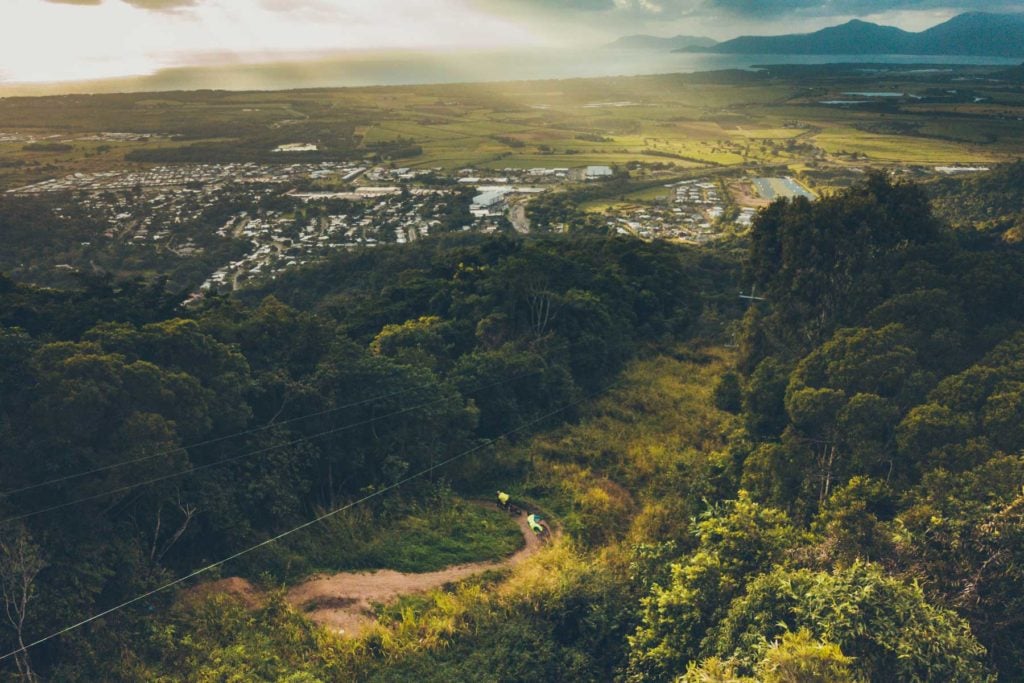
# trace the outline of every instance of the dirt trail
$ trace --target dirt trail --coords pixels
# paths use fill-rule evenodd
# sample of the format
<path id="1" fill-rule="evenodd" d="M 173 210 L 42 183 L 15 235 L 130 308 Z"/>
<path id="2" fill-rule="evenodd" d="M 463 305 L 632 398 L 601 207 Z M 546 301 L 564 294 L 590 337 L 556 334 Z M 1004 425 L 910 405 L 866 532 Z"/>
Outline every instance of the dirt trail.
<path id="1" fill-rule="evenodd" d="M 315 576 L 290 589 L 286 595 L 288 602 L 314 621 L 340 633 L 354 634 L 373 621 L 372 603 L 388 602 L 406 594 L 428 591 L 491 570 L 515 566 L 538 551 L 542 544 L 529 527 L 524 514 L 516 518 L 526 542 L 525 547 L 503 561 L 482 562 L 455 565 L 439 571 L 423 573 L 404 573 L 391 570 L 381 570 L 370 572 L 349 572 Z"/>

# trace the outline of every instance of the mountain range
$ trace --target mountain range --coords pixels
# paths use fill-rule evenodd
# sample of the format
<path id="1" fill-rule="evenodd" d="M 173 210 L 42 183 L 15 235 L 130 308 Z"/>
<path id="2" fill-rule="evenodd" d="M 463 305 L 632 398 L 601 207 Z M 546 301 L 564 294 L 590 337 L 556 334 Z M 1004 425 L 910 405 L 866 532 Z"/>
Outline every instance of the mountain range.
<path id="1" fill-rule="evenodd" d="M 703 52 L 731 54 L 886 54 L 1024 57 L 1024 14 L 1000 14 L 977 12 L 960 14 L 946 22 L 921 32 L 910 32 L 894 27 L 857 20 L 811 33 L 773 36 L 743 36 L 706 47 L 691 47 L 675 48 L 676 52 Z"/>
<path id="2" fill-rule="evenodd" d="M 625 36 L 605 46 L 609 49 L 645 50 L 658 51 L 676 51 L 690 49 L 710 48 L 716 45 L 717 41 L 707 37 L 679 35 L 672 37 L 661 37 L 641 34 Z"/>

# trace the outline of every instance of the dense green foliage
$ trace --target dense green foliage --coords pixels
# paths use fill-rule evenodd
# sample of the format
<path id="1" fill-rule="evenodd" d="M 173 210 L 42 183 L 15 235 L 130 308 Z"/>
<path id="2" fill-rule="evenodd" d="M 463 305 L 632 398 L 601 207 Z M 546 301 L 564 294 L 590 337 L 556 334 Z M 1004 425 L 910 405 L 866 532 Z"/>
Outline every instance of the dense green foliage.
<path id="1" fill-rule="evenodd" d="M 179 239 L 196 245 L 195 251 L 186 255 L 162 244 L 131 240 L 131 233 L 111 228 L 109 219 L 70 193 L 57 193 L 34 196 L 0 195 L 0 272 L 20 282 L 74 290 L 82 288 L 81 280 L 111 274 L 118 279 L 167 280 L 169 289 L 179 289 L 182 299 L 225 261 L 240 257 L 250 248 L 246 241 L 217 235 L 216 230 L 243 207 L 251 208 L 252 197 L 248 188 L 234 187 L 203 210 L 194 219 L 176 222 Z M 132 202 L 141 217 L 162 223 L 175 220 L 174 216 L 149 210 L 133 191 L 123 194 L 125 201 Z M 281 200 L 279 192 L 260 200 L 257 210 Z"/>
<path id="2" fill-rule="evenodd" d="M 682 269 L 684 251 L 628 240 L 524 242 L 471 236 L 338 257 L 286 279 L 272 296 L 251 302 L 215 298 L 203 309 L 184 314 L 160 287 L 97 282 L 80 291 L 40 290 L 5 282 L 0 308 L 2 472 L 4 484 L 3 524 L 43 558 L 21 634 L 29 640 L 305 521 L 316 514 L 503 435 L 517 441 L 536 429 L 573 417 L 579 399 L 605 386 L 646 340 L 684 332 L 695 320 L 701 305 Z M 515 535 L 485 551 L 497 534 L 487 531 L 422 538 L 426 548 L 396 553 L 387 534 L 416 533 L 415 523 L 400 521 L 407 509 L 382 500 L 367 523 L 385 532 L 371 541 L 353 524 L 331 525 L 263 549 L 229 571 L 291 579 L 313 570 L 389 562 L 399 568 L 428 568 L 508 552 L 519 542 Z M 95 680 L 144 623 L 139 611 L 122 611 L 99 625 L 32 651 L 35 667 L 62 680 Z M 490 449 L 480 447 L 458 467 L 432 474 L 470 492 L 488 480 Z M 406 493 L 436 507 L 436 524 L 455 523 L 459 514 L 440 515 L 451 504 L 430 498 L 435 488 L 425 479 Z M 17 643 L 18 629 L 6 629 L 4 650 Z M 152 610 L 165 602 L 159 597 L 142 605 Z M 55 478 L 53 485 L 20 490 Z M 486 521 L 463 515 L 474 526 Z"/>
<path id="3" fill-rule="evenodd" d="M 36 264 L 54 265 L 76 261 L 78 254 L 89 251 L 83 245 L 91 240 L 99 231 L 100 222 L 90 217 L 86 211 L 71 204 L 69 213 L 62 216 L 51 210 L 51 202 L 38 198 L 19 198 L 0 195 L 0 243 L 4 247 L 0 256 L 0 269 L 5 273 L 16 271 L 31 271 Z"/>
<path id="4" fill-rule="evenodd" d="M 703 625 L 672 644 L 676 673 L 687 659 L 715 656 L 747 676 L 785 629 L 805 629 L 853 657 L 853 669 L 870 680 L 982 680 L 987 666 L 1010 678 L 1021 668 L 1020 627 L 1007 613 L 1019 607 L 1016 591 L 1006 589 L 1019 575 L 1024 548 L 1020 543 L 1021 474 L 1017 468 L 1024 445 L 1020 391 L 1024 307 L 1016 293 L 1024 284 L 1024 258 L 1010 247 L 978 245 L 972 236 L 946 232 L 932 216 L 921 189 L 873 176 L 862 185 L 813 205 L 800 200 L 773 204 L 754 224 L 749 275 L 768 300 L 747 311 L 739 366 L 745 371 L 744 416 L 753 441 L 741 467 L 741 500 L 784 511 L 790 523 L 806 527 L 811 536 L 726 583 L 731 592 L 694 613 Z M 680 565 L 670 586 L 651 600 L 706 600 L 697 555 Z M 638 637 L 663 639 L 678 622 L 650 612 Z M 635 661 L 639 667 L 661 650 L 645 644 Z"/>
<path id="5" fill-rule="evenodd" d="M 1024 239 L 1024 160 L 998 167 L 989 172 L 962 178 L 950 178 L 929 185 L 928 190 L 937 214 L 958 228 L 993 235 L 1009 243 L 1020 244 Z"/>
<path id="6" fill-rule="evenodd" d="M 338 256 L 238 298 L 216 298 L 184 318 L 158 286 L 95 284 L 78 292 L 52 292 L 3 283 L 2 463 L 7 489 L 140 456 L 157 458 L 3 498 L 7 516 L 96 494 L 83 504 L 6 524 L 0 579 L 32 578 L 26 639 L 84 615 L 503 434 L 508 438 L 392 498 L 261 551 L 232 571 L 273 587 L 316 570 L 385 564 L 414 570 L 509 552 L 515 539 L 482 515 L 466 533 L 436 534 L 464 518 L 450 492 L 486 496 L 499 486 L 550 511 L 565 536 L 519 567 L 379 608 L 379 622 L 361 637 L 345 639 L 314 627 L 272 589 L 250 604 L 242 596 L 150 601 L 31 652 L 31 665 L 64 681 L 112 677 L 161 680 L 294 680 L 966 681 L 1015 680 L 1022 668 L 1024 549 L 1024 256 L 1004 242 L 948 229 L 918 187 L 873 176 L 821 202 L 780 200 L 757 216 L 746 252 L 747 283 L 764 299 L 741 305 L 731 251 L 703 252 L 625 239 L 568 235 L 530 240 L 464 235 Z M 358 421 L 341 439 L 317 436 Z M 128 484 L 174 474 L 137 490 Z M 6 629 L 6 645 L 17 643 L 18 629 Z M 733 326 L 737 349 L 722 348 Z"/>

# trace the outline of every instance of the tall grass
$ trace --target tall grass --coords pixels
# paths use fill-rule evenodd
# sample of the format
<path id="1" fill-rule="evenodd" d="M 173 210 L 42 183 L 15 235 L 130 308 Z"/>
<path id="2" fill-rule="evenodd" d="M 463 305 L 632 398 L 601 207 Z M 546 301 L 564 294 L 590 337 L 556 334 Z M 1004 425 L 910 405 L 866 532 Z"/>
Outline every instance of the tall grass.
<path id="1" fill-rule="evenodd" d="M 247 568 L 246 575 L 252 577 L 267 573 L 275 581 L 294 582 L 312 574 L 354 570 L 389 569 L 406 572 L 426 572 L 439 570 L 457 564 L 503 560 L 524 546 L 524 541 L 519 527 L 512 518 L 496 509 L 462 500 L 443 487 L 437 494 L 415 500 L 394 499 L 384 506 L 358 506 L 329 518 L 315 528 L 301 532 L 284 544 L 276 544 L 258 555 Z"/>
<path id="2" fill-rule="evenodd" d="M 732 364 L 725 349 L 680 349 L 677 353 L 635 361 L 625 371 L 623 384 L 589 408 L 579 422 L 537 437 L 527 444 L 499 446 L 495 455 L 495 476 L 519 501 L 548 511 L 563 535 L 520 565 L 378 607 L 378 621 L 357 638 L 343 638 L 315 627 L 280 600 L 245 618 L 245 609 L 195 609 L 160 633 L 161 671 L 137 670 L 154 679 L 181 666 L 190 672 L 219 673 L 226 661 L 237 665 L 261 656 L 300 677 L 286 680 L 468 680 L 468 675 L 488 680 L 604 680 L 623 665 L 626 636 L 636 625 L 638 594 L 630 579 L 630 547 L 667 538 L 684 551 L 694 504 L 716 498 L 715 487 L 729 478 L 730 440 L 737 418 L 714 408 L 711 396 L 714 380 Z M 503 558 L 514 551 L 523 540 L 511 517 L 459 499 L 443 486 L 424 503 L 397 500 L 375 510 L 356 509 L 335 518 L 288 550 L 287 561 L 305 559 L 304 570 L 388 567 L 410 571 L 426 571 L 465 561 Z M 213 642 L 199 649 L 191 645 L 197 637 Z"/>
<path id="3" fill-rule="evenodd" d="M 630 536 L 635 543 L 656 534 L 663 538 L 664 526 L 675 516 L 677 526 L 699 511 L 682 508 L 682 501 L 697 501 L 713 497 L 719 479 L 727 475 L 729 464 L 728 443 L 738 425 L 736 417 L 714 407 L 711 394 L 716 378 L 731 366 L 732 358 L 726 349 L 681 347 L 673 353 L 635 361 L 625 370 L 622 384 L 588 409 L 582 421 L 536 438 L 519 453 L 533 465 L 521 487 L 555 512 L 564 529 L 587 547 L 597 548 Z"/>

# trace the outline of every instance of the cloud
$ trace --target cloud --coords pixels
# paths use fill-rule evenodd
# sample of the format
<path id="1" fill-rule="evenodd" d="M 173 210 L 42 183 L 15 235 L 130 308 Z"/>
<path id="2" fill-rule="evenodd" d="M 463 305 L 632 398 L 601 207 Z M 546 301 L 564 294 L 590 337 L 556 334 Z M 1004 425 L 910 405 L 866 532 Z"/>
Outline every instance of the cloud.
<path id="1" fill-rule="evenodd" d="M 181 8 L 195 5 L 197 0 L 120 0 L 131 6 L 142 9 L 155 10 L 168 10 Z M 76 5 L 81 6 L 98 6 L 102 4 L 104 0 L 45 0 L 48 2 L 54 4 Z"/>
<path id="2" fill-rule="evenodd" d="M 126 3 L 138 8 L 159 10 L 174 9 L 194 5 L 197 0 L 122 0 Z"/>
<path id="3" fill-rule="evenodd" d="M 722 11 L 736 16 L 762 18 L 774 18 L 787 15 L 798 14 L 813 16 L 831 16 L 870 15 L 901 11 L 928 10 L 974 11 L 981 9 L 991 11 L 1023 9 L 1024 3 L 1011 0 L 997 0 L 986 2 L 984 7 L 979 7 L 979 3 L 962 0 L 748 0 L 705 0 L 698 2 L 691 0 L 680 0 L 674 4 L 705 12 Z"/>
<path id="4" fill-rule="evenodd" d="M 539 45 L 543 42 L 528 27 L 476 8 L 467 0 L 188 0 L 53 0 L 2 0 L 5 16 L 17 16 L 18 21 L 0 22 L 0 82 L 45 82 L 94 79 L 151 74 L 162 69 L 205 64 L 232 64 L 319 60 L 326 54 L 402 50 L 486 50 Z"/>
<path id="5" fill-rule="evenodd" d="M 969 0 L 479 0 L 483 4 L 511 11 L 520 10 L 528 6 L 531 10 L 562 14 L 575 11 L 604 12 L 615 15 L 659 16 L 669 19 L 691 16 L 725 15 L 764 19 L 777 19 L 788 15 L 827 16 L 869 15 L 911 10 L 933 10 L 972 11 L 982 9 L 990 11 L 1024 10 L 1024 0 L 992 0 L 979 7 L 980 3 Z"/>

